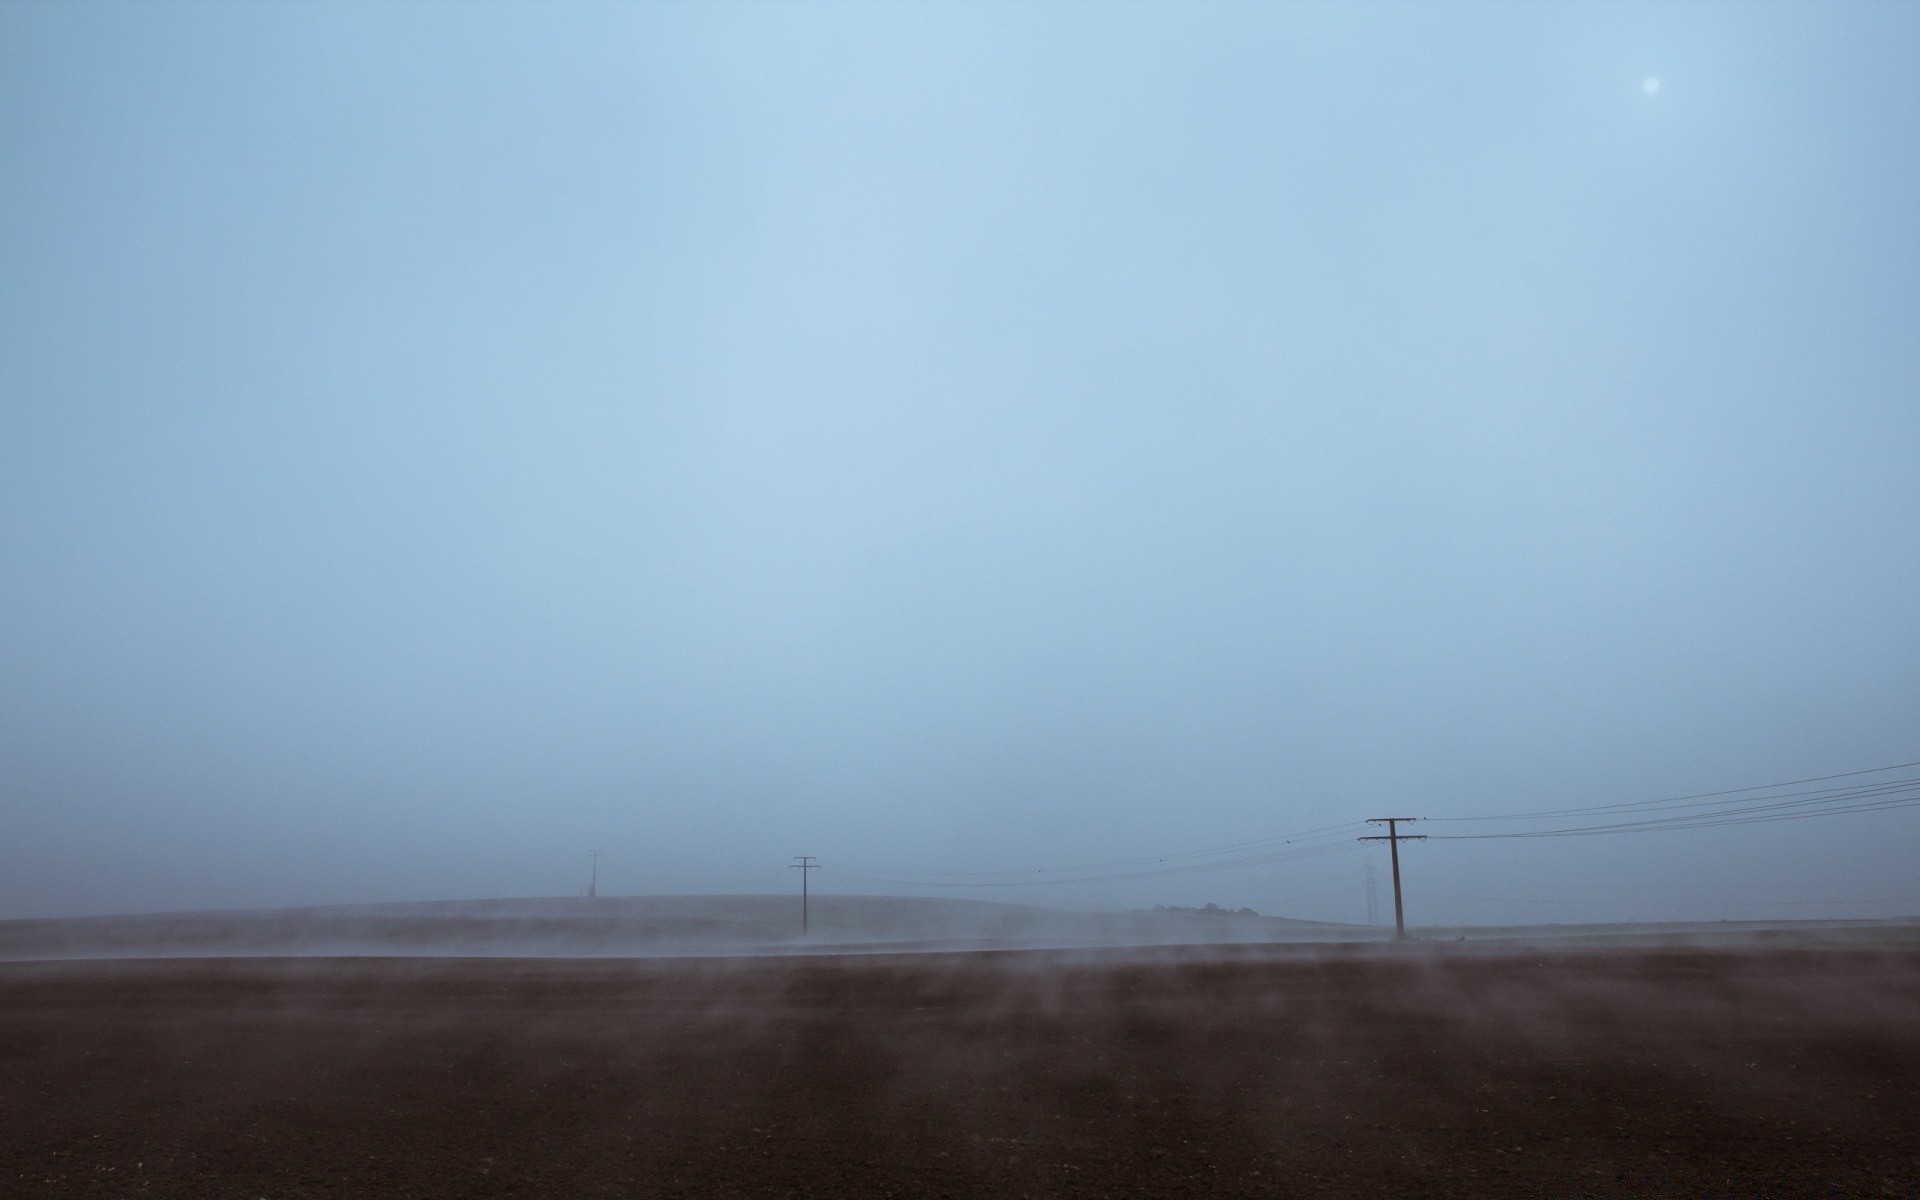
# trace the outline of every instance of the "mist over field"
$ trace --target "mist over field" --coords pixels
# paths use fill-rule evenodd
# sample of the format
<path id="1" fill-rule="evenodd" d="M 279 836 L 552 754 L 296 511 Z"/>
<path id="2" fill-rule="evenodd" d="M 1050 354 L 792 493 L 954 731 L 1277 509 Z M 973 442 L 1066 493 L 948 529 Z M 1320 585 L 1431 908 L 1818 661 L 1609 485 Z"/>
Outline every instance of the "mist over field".
<path id="1" fill-rule="evenodd" d="M 1360 820 L 1583 811 L 1562 821 L 1412 826 L 1414 834 L 1544 831 L 1674 810 L 1730 819 L 1591 836 L 1432 841 L 1402 847 L 1409 922 L 1431 925 L 1920 916 L 1920 621 L 1920 9 L 1888 5 L 1192 5 L 3 5 L 0 32 L 0 918 L 576 895 L 635 895 L 797 893 L 792 855 L 818 855 L 820 893 L 945 897 L 1098 911 L 1212 904 L 1311 921 L 1366 923 L 1369 863 L 1381 922 L 1392 920 L 1387 861 Z M 1752 787 L 1675 810 L 1610 807 Z"/>

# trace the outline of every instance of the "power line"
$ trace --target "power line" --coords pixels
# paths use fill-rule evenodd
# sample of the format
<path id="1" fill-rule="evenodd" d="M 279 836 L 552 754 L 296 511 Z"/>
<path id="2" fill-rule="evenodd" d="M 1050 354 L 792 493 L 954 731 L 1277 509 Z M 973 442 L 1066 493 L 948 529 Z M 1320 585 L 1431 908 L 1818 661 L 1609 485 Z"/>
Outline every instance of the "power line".
<path id="1" fill-rule="evenodd" d="M 922 871 L 889 872 L 893 875 L 913 879 L 1006 879 L 1015 883 L 1031 881 L 1025 877 L 1123 869 L 1133 867 L 1149 868 L 1165 864 L 1247 850 L 1256 847 L 1272 847 L 1276 850 L 1283 845 L 1331 840 L 1360 826 L 1362 822 L 1350 821 L 1337 825 L 1195 850 L 1077 865 L 1019 870 L 965 871 L 930 872 Z"/>
<path id="2" fill-rule="evenodd" d="M 1438 840 L 1480 840 L 1611 835 L 1720 827 L 1905 808 L 1920 805 L 1920 776 L 1884 777 L 1891 773 L 1920 765 L 1920 760 L 1812 777 L 1641 801 L 1475 816 L 1433 818 L 1450 823 L 1509 821 L 1549 822 L 1581 817 L 1622 819 L 1514 831 L 1431 835 Z M 1861 780 L 1869 775 L 1882 778 L 1810 788 L 1801 785 L 1829 783 L 1838 780 Z"/>
<path id="3" fill-rule="evenodd" d="M 1111 882 L 1213 872 L 1284 863 L 1350 851 L 1355 848 L 1351 843 L 1312 848 L 1286 856 L 1264 856 L 1259 858 L 1145 871 L 1102 875 L 1040 878 L 982 882 L 978 881 L 945 882 L 848 874 L 849 878 L 896 886 L 949 889 L 962 887 L 967 889 L 1062 886 Z"/>
<path id="4" fill-rule="evenodd" d="M 1750 793 L 1768 791 L 1805 784 L 1891 772 L 1920 766 L 1920 760 L 1892 765 L 1731 789 L 1682 795 L 1651 800 L 1583 807 L 1467 816 L 1426 818 L 1430 821 L 1467 822 L 1528 819 L 1588 815 L 1610 812 L 1621 812 Z"/>
<path id="5" fill-rule="evenodd" d="M 1716 800 L 1686 803 L 1678 802 L 1645 802 L 1631 806 L 1608 806 L 1529 817 L 1524 819 L 1542 820 L 1551 815 L 1567 816 L 1600 815 L 1629 816 L 1635 811 L 1654 814 L 1690 809 L 1711 810 L 1696 815 L 1708 816 L 1717 811 L 1737 811 L 1757 803 L 1800 799 L 1809 805 L 1822 804 L 1912 790 L 1920 785 L 1920 777 L 1915 777 L 1799 792 L 1781 792 L 1751 796 L 1739 801 Z M 1455 823 L 1523 819 L 1520 814 L 1478 818 L 1455 817 L 1433 819 Z"/>
<path id="6" fill-rule="evenodd" d="M 1496 840 L 1660 832 L 1774 822 L 1853 813 L 1881 811 L 1920 806 L 1920 780 L 1868 792 L 1824 795 L 1812 798 L 1722 807 L 1709 811 L 1612 823 L 1512 832 L 1431 835 L 1437 840 Z M 1772 796 L 1755 799 L 1773 801 Z"/>
<path id="7" fill-rule="evenodd" d="M 1862 906 L 1880 904 L 1920 904 L 1920 897 L 1881 897 L 1799 900 L 1783 899 L 1747 900 L 1725 900 L 1705 899 L 1694 896 L 1675 897 L 1656 900 L 1606 899 L 1571 901 L 1561 898 L 1472 896 L 1440 893 L 1431 895 L 1436 899 L 1498 904 L 1541 905 L 1596 904 L 1603 907 L 1672 907 L 1679 905 L 1740 908 L 1769 907 Z"/>
<path id="8" fill-rule="evenodd" d="M 1608 835 L 1722 827 L 1920 806 L 1920 775 L 1796 791 L 1782 789 L 1894 772 L 1920 766 L 1918 761 L 1757 785 L 1615 804 L 1427 819 L 1435 822 L 1462 823 L 1615 816 L 1628 819 L 1562 827 L 1501 832 L 1424 835 L 1433 840 L 1485 840 Z M 1235 870 L 1303 861 L 1359 848 L 1351 836 L 1361 822 L 1348 822 L 1295 833 L 1150 856 L 1027 870 L 844 872 L 847 878 L 898 887 L 944 889 L 997 889 L 1106 883 Z M 1392 824 L 1409 818 L 1381 818 L 1390 829 L 1384 837 L 1397 856 L 1397 841 L 1410 840 Z M 806 867 L 803 866 L 803 922 Z"/>
<path id="9" fill-rule="evenodd" d="M 1206 873 L 1286 863 L 1350 851 L 1357 848 L 1354 843 L 1343 840 L 1219 862 L 1177 865 L 1154 869 L 1093 875 L 1064 875 L 1056 871 L 1041 870 L 1022 873 L 1023 877 L 1007 879 L 950 881 L 902 874 L 859 874 L 843 871 L 843 877 L 894 886 L 949 889 L 979 889 L 1025 887 L 1066 886 Z"/>
<path id="10" fill-rule="evenodd" d="M 1771 891 L 1779 893 L 1801 892 L 1830 893 L 1838 891 L 1858 892 L 1864 889 L 1906 889 L 1915 886 L 1915 879 L 1862 879 L 1848 878 L 1843 880 L 1805 881 L 1769 881 L 1768 886 Z M 1550 894 L 1540 902 L 1573 903 L 1590 896 L 1619 896 L 1621 889 L 1620 884 L 1601 886 L 1592 884 L 1539 880 L 1532 880 L 1526 886 L 1529 892 Z M 1689 893 L 1704 897 L 1708 893 Z"/>

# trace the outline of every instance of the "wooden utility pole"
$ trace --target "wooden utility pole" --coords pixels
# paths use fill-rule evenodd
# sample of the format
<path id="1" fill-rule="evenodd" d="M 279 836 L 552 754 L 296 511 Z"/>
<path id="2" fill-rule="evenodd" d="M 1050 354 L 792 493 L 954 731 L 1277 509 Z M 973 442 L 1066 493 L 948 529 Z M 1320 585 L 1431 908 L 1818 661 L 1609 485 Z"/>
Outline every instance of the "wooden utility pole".
<path id="1" fill-rule="evenodd" d="M 1424 835 L 1401 835 L 1397 833 L 1397 823 L 1418 820 L 1411 817 L 1368 818 L 1367 823 L 1387 825 L 1388 831 L 1386 835 L 1362 837 L 1360 841 L 1386 841 L 1390 848 L 1395 916 L 1395 936 L 1397 940 L 1406 938 L 1397 843 L 1402 840 L 1424 840 Z"/>
<path id="2" fill-rule="evenodd" d="M 802 930 L 804 936 L 808 931 L 809 922 L 808 913 L 808 879 L 811 871 L 820 867 L 813 856 L 795 856 L 795 861 L 790 865 L 790 869 L 799 869 L 802 873 Z"/>
<path id="3" fill-rule="evenodd" d="M 599 852 L 591 852 L 590 856 L 592 864 L 589 889 L 587 895 L 589 899 L 597 898 L 597 863 Z"/>

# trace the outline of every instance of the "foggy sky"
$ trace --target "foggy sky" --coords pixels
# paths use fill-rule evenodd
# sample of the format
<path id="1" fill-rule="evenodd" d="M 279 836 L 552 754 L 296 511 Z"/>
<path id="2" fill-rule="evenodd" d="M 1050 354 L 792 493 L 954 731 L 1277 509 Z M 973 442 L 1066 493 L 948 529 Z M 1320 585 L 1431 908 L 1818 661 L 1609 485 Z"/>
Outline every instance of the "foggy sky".
<path id="1" fill-rule="evenodd" d="M 1647 799 L 1920 759 L 1920 12 L 1910 6 L 640 5 L 19 5 L 0 7 L 0 917 L 248 905 L 578 893 L 599 849 L 603 892 L 784 891 L 789 855 L 819 855 L 823 891 L 884 891 L 899 872 L 1020 870 L 1159 855 L 1389 814 L 1453 815 Z M 1658 836 L 1418 845 L 1405 853 L 1414 922 L 1920 913 L 1919 809 Z M 1077 886 L 938 893 L 1074 905 L 1220 904 L 1359 921 L 1366 850 L 1305 864 Z"/>

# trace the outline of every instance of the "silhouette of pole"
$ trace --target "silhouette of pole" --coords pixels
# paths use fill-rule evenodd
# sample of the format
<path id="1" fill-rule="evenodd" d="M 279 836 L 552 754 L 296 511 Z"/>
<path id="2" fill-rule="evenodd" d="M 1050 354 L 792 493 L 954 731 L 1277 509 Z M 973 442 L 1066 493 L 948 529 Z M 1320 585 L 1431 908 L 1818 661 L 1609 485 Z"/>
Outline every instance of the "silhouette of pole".
<path id="1" fill-rule="evenodd" d="M 808 931 L 809 926 L 808 905 L 808 879 L 811 871 L 820 867 L 813 856 L 795 856 L 795 862 L 790 865 L 790 869 L 799 869 L 802 873 L 802 930 L 804 936 Z"/>
<path id="2" fill-rule="evenodd" d="M 1402 840 L 1424 840 L 1424 835 L 1400 835 L 1397 831 L 1397 822 L 1413 822 L 1419 818 L 1405 817 L 1369 818 L 1366 823 L 1387 825 L 1388 834 L 1363 837 L 1357 840 L 1375 842 L 1384 841 L 1389 844 L 1392 868 L 1395 918 L 1395 937 L 1398 941 L 1406 937 L 1397 844 Z"/>
<path id="3" fill-rule="evenodd" d="M 592 862 L 588 898 L 592 899 L 597 897 L 597 860 L 600 855 L 598 851 L 590 853 L 590 857 Z"/>

